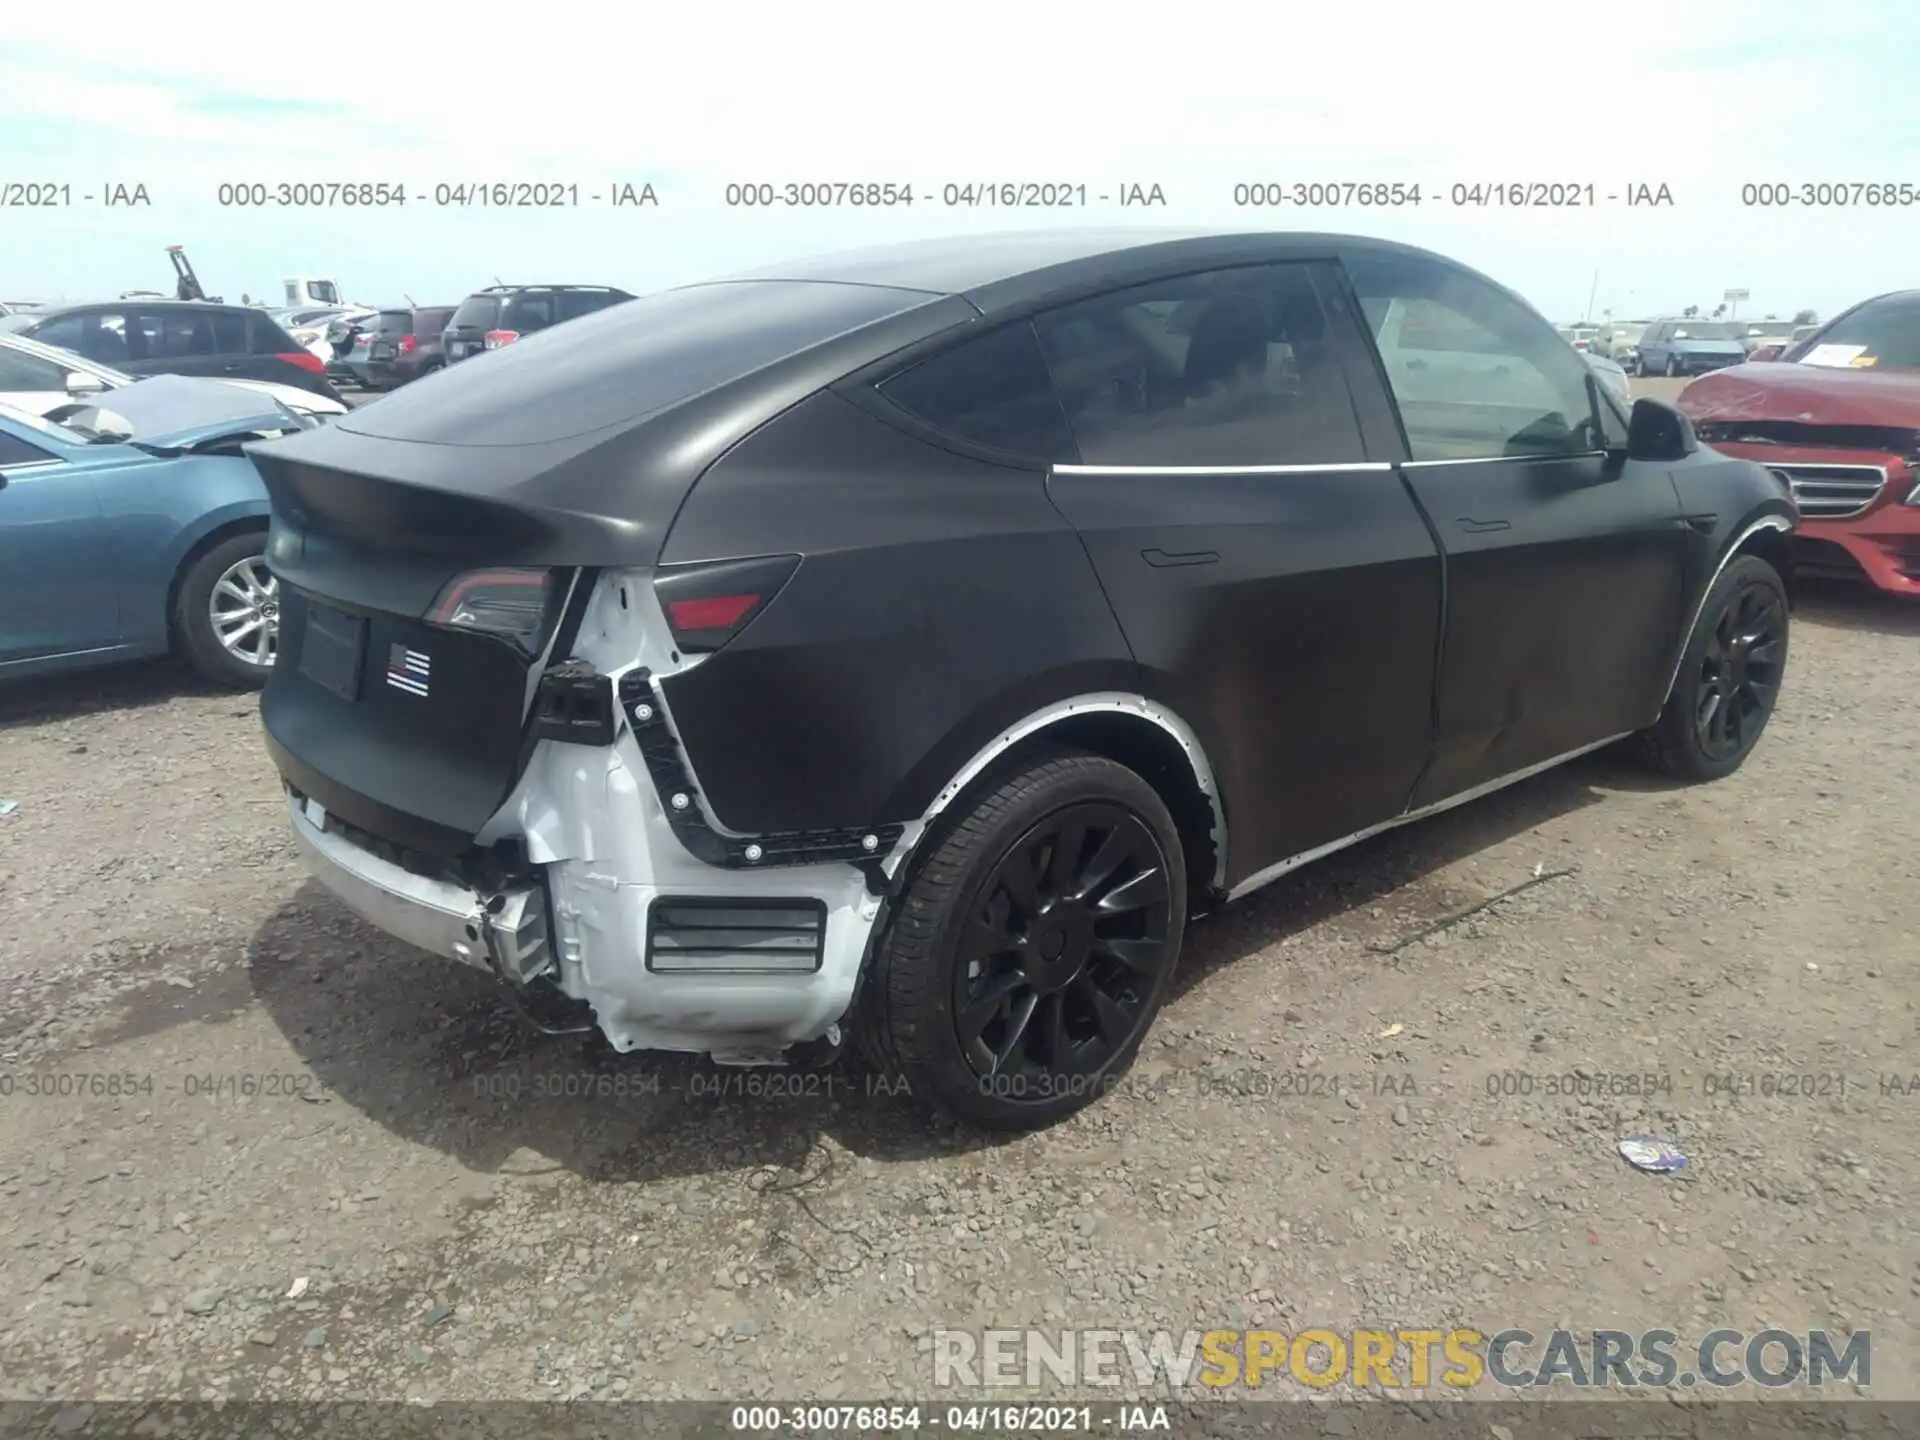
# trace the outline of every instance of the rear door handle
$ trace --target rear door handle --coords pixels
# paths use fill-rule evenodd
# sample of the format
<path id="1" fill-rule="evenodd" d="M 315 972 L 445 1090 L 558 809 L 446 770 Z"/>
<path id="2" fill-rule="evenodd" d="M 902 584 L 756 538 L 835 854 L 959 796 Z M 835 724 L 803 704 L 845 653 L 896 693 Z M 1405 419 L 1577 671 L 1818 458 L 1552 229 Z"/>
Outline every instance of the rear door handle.
<path id="1" fill-rule="evenodd" d="M 1467 517 L 1460 517 L 1457 522 L 1463 529 L 1470 533 L 1488 533 L 1508 530 L 1512 527 L 1509 521 L 1502 519 L 1479 520 Z"/>
<path id="2" fill-rule="evenodd" d="M 1217 562 L 1221 558 L 1217 552 L 1207 551 L 1172 553 L 1155 547 L 1141 551 L 1142 556 L 1150 565 L 1161 568 L 1210 564 Z"/>

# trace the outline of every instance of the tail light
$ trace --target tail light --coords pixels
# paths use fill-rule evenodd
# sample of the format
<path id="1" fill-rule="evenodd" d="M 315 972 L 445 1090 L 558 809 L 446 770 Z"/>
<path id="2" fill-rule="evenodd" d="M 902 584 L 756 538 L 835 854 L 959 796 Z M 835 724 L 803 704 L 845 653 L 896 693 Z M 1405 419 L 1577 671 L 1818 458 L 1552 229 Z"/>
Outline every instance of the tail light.
<path id="1" fill-rule="evenodd" d="M 663 567 L 655 575 L 654 586 L 676 645 L 681 651 L 697 653 L 720 649 L 759 615 L 796 572 L 802 558 L 797 555 L 780 555 L 750 559 Z"/>
<path id="2" fill-rule="evenodd" d="M 528 656 L 537 655 L 546 638 L 546 631 L 552 614 L 555 585 L 553 572 L 547 569 L 511 568 L 468 572 L 458 576 L 445 587 L 424 618 L 436 625 L 476 632 L 507 640 Z"/>
<path id="3" fill-rule="evenodd" d="M 398 353 L 402 355 L 410 354 L 416 347 L 416 335 L 407 334 L 399 337 L 397 343 Z"/>
<path id="4" fill-rule="evenodd" d="M 520 332 L 512 330 L 497 329 L 486 332 L 483 338 L 483 347 L 488 350 L 496 350 L 516 341 L 520 336 Z"/>
<path id="5" fill-rule="evenodd" d="M 325 374 L 325 364 L 309 351 L 300 350 L 295 352 L 278 354 L 276 358 L 284 362 L 291 364 L 315 374 Z"/>

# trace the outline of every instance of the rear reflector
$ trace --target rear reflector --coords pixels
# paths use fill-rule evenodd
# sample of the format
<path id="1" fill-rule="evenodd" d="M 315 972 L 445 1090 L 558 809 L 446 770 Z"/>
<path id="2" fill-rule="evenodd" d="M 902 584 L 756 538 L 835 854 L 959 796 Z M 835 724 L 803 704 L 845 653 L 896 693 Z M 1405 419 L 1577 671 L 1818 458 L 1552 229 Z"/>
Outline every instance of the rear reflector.
<path id="1" fill-rule="evenodd" d="M 301 350 L 295 352 L 279 354 L 276 358 L 316 374 L 324 374 L 325 368 L 324 363 L 309 351 Z"/>
<path id="2" fill-rule="evenodd" d="M 553 606 L 554 578 L 551 570 L 515 568 L 469 572 L 457 577 L 447 585 L 424 618 L 434 624 L 497 636 L 510 642 L 530 656 L 539 653 Z"/>
<path id="3" fill-rule="evenodd" d="M 750 594 L 672 601 L 668 608 L 670 622 L 676 631 L 732 630 L 742 618 L 759 604 L 760 595 Z"/>
<path id="4" fill-rule="evenodd" d="M 821 967 L 827 914 L 825 902 L 814 899 L 662 897 L 655 900 L 649 911 L 645 964 L 655 973 L 813 973 Z"/>
<path id="5" fill-rule="evenodd" d="M 484 349 L 492 350 L 500 348 L 517 340 L 520 336 L 519 332 L 511 330 L 492 330 L 485 333 L 483 340 Z"/>
<path id="6" fill-rule="evenodd" d="M 802 558 L 796 554 L 659 568 L 653 582 L 678 649 L 696 653 L 718 650 L 762 612 L 794 574 Z"/>

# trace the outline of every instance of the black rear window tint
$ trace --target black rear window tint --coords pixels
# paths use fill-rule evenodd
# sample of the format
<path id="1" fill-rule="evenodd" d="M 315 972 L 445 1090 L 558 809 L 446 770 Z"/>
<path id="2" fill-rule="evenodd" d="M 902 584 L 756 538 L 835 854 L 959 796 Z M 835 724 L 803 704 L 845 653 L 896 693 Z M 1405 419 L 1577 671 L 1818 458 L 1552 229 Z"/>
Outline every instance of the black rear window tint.
<path id="1" fill-rule="evenodd" d="M 557 320 L 562 321 L 577 318 L 623 301 L 628 296 L 601 291 L 558 292 L 556 306 Z"/>
<path id="2" fill-rule="evenodd" d="M 1002 327 L 935 356 L 882 383 L 880 393 L 890 401 L 933 427 L 977 444 L 1043 461 L 1074 461 L 1077 451 L 1032 325 L 1022 322 Z"/>
<path id="3" fill-rule="evenodd" d="M 282 328 L 269 317 L 262 315 L 251 316 L 249 336 L 253 354 L 286 354 L 296 352 L 302 348 Z"/>
<path id="4" fill-rule="evenodd" d="M 473 327 L 483 330 L 496 328 L 501 306 L 501 297 L 492 295 L 470 297 L 457 308 L 449 324 L 460 328 Z"/>
<path id="5" fill-rule="evenodd" d="M 873 286 L 761 281 L 700 285 L 634 299 L 504 347 L 455 387 L 403 387 L 335 423 L 351 432 L 419 442 L 481 446 L 539 444 L 637 424 L 646 417 L 788 356 L 890 316 L 939 301 L 925 293 Z"/>
<path id="6" fill-rule="evenodd" d="M 379 332 L 389 334 L 399 334 L 414 333 L 414 319 L 413 312 L 408 310 L 380 311 L 377 327 Z"/>
<path id="7" fill-rule="evenodd" d="M 553 292 L 528 292 L 508 297 L 502 311 L 500 328 L 528 334 L 554 323 L 554 304 L 556 297 Z"/>

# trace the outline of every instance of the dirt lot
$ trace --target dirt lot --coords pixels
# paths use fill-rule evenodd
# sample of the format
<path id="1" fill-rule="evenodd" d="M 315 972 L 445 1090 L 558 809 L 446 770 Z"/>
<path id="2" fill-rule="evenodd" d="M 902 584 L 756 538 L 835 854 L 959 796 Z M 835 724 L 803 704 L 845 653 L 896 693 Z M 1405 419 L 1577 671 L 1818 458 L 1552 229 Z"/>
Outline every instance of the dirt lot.
<path id="1" fill-rule="evenodd" d="M 1719 786 L 1673 791 L 1607 753 L 1309 868 L 1195 929 L 1180 989 L 1126 1090 L 1051 1133 L 997 1143 L 942 1127 L 849 1077 L 805 1094 L 715 1093 L 714 1072 L 691 1064 L 595 1058 L 576 1041 L 531 1036 L 479 975 L 403 950 L 348 917 L 297 866 L 250 698 L 208 693 L 164 667 L 0 693 L 0 894 L 0 1194 L 0 1384 L 8 1397 L 927 1397 L 933 1327 L 1550 1326 L 1872 1328 L 1874 1396 L 1920 1397 L 1913 1357 L 1920 1263 L 1909 1199 L 1920 1180 L 1920 1100 L 1883 1083 L 1920 1072 L 1920 869 L 1910 842 L 1920 771 L 1913 740 L 1920 611 L 1834 591 L 1802 607 L 1783 705 L 1751 765 Z M 1642 1128 L 1674 1137 L 1693 1160 L 1676 1178 L 1637 1173 L 1614 1147 Z M 1551 1094 L 1566 1075 L 1666 1076 L 1672 1090 L 1648 1096 Z M 1577 867 L 1422 941 L 1392 944 L 1533 874 Z"/>

